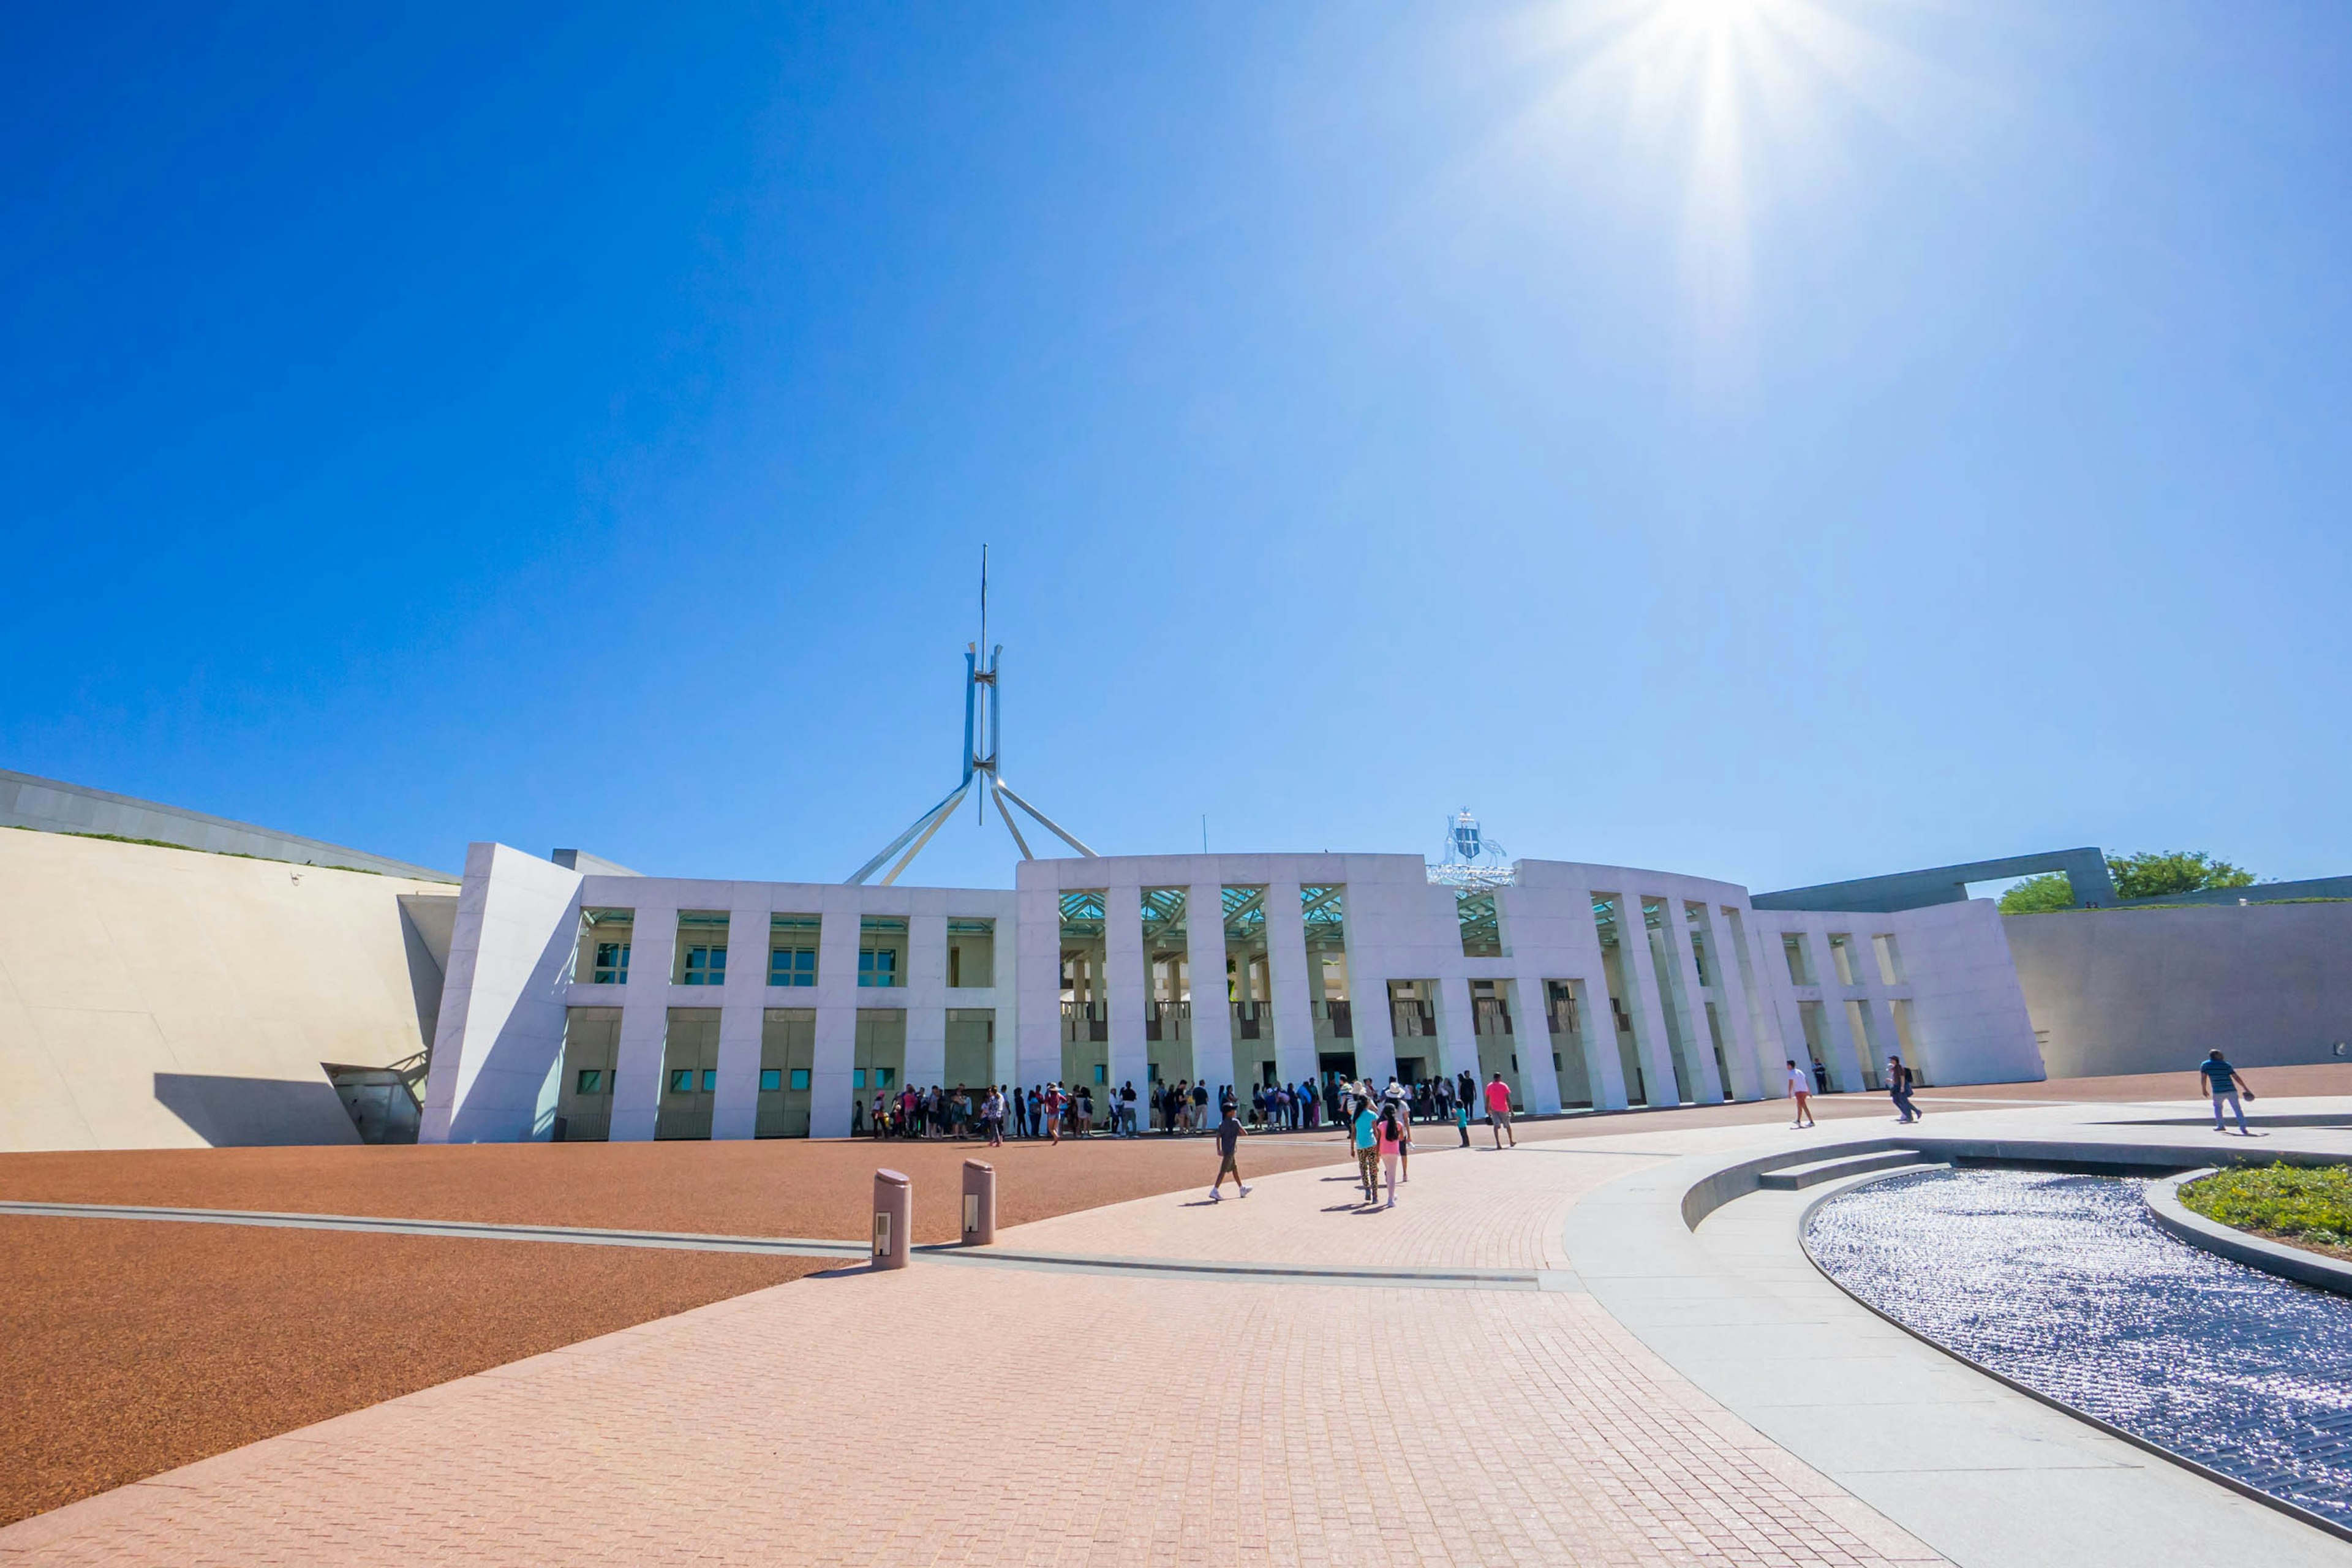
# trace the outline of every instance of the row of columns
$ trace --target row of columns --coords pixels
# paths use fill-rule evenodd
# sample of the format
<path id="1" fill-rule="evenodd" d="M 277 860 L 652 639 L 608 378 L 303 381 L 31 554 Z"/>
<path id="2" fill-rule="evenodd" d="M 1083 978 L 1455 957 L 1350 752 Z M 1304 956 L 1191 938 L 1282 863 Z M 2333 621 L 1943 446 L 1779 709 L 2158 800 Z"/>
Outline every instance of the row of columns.
<path id="1" fill-rule="evenodd" d="M 1701 1102 L 1720 1101 L 1727 1087 L 1718 1067 L 1706 1004 L 1712 992 L 1734 1099 L 1752 1100 L 1780 1093 L 1779 1075 L 1760 1061 L 1769 1030 L 1751 1001 L 1743 931 L 1714 903 L 1694 903 L 1716 971 L 1711 988 L 1701 984 L 1685 900 L 1661 896 L 1661 933 L 1671 970 L 1663 976 L 1650 944 L 1640 893 L 1618 893 L 1622 971 L 1637 1052 L 1654 1096 L 1688 1084 Z M 1622 1109 L 1629 1102 L 1590 889 L 1571 899 L 1576 919 L 1542 921 L 1554 950 L 1568 949 L 1565 973 L 1542 973 L 1534 963 L 1503 978 L 1511 983 L 1523 1103 L 1540 1114 L 1561 1108 L 1557 1075 L 1550 1068 L 1547 981 L 1567 980 L 1580 987 L 1590 1099 L 1601 1109 Z M 1225 1083 L 1254 1076 L 1247 1063 L 1234 1075 L 1231 1016 L 1223 996 L 1226 963 L 1222 883 L 1187 888 L 1186 945 L 1193 991 L 1190 1064 L 1162 1062 L 1165 1073 Z M 1276 1075 L 1286 1083 L 1318 1077 L 1311 971 L 1296 881 L 1264 884 Z M 1145 1030 L 1151 997 L 1139 887 L 1105 890 L 1108 1070 L 1112 1084 L 1148 1082 L 1150 1054 Z M 1391 976 L 1371 973 L 1352 952 L 1349 966 L 1356 999 L 1351 1042 L 1360 1074 L 1378 1080 L 1394 1072 L 1396 1051 L 1386 987 Z M 1469 976 L 1437 978 L 1439 1071 L 1477 1074 L 1479 1063 Z M 1018 1081 L 1055 1079 L 1063 1073 L 1058 1016 L 1034 1005 L 1020 1036 Z M 1041 908 L 1022 927 L 1024 968 L 1058 994 L 1061 960 L 1057 900 L 1049 925 Z M 1685 1045 L 1680 1069 L 1673 1051 L 1677 1036 Z"/>
<path id="2" fill-rule="evenodd" d="M 720 1016 L 712 1128 L 714 1140 L 754 1137 L 765 1012 L 769 1007 L 810 1007 L 815 1016 L 811 1085 L 812 1133 L 818 1136 L 845 1136 L 850 1128 L 857 1013 L 864 1008 L 899 1009 L 907 1013 L 904 1070 L 908 1083 L 937 1083 L 945 1072 L 946 1002 L 931 1004 L 945 989 L 948 914 L 909 915 L 905 985 L 863 988 L 856 984 L 863 921 L 856 914 L 827 914 L 820 929 L 817 986 L 772 991 L 767 985 L 771 910 L 764 904 L 730 910 L 728 974 L 722 986 L 682 989 L 668 984 L 677 954 L 677 910 L 639 910 L 633 931 L 631 984 L 614 987 L 621 1010 L 610 1136 L 614 1142 L 652 1140 L 659 1113 L 669 1012 L 674 1007 L 718 1007 Z M 1005 984 L 1000 941 L 995 986 L 953 992 L 953 1005 L 993 1009 L 998 1022 L 998 1073 L 1009 1064 L 1008 1026 L 1013 1020 L 1014 988 Z M 924 993 L 924 1005 L 908 1005 L 913 989 Z"/>

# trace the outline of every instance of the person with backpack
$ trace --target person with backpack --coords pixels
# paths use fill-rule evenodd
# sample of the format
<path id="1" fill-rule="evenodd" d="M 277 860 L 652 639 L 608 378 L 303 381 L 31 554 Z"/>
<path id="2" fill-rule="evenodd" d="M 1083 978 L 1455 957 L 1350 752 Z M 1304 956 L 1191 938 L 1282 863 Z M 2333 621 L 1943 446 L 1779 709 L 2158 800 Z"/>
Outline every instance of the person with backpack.
<path id="1" fill-rule="evenodd" d="M 1387 1190 L 1385 1207 L 1393 1208 L 1396 1205 L 1401 1166 L 1410 1141 L 1409 1123 L 1402 1095 L 1387 1097 L 1381 1115 L 1378 1131 L 1380 1156 Z"/>
<path id="2" fill-rule="evenodd" d="M 1911 1099 L 1914 1079 L 1910 1069 L 1895 1055 L 1887 1058 L 1886 1081 L 1891 1099 L 1897 1110 L 1899 1122 L 1907 1124 L 1923 1119 L 1924 1113 L 1918 1110 Z"/>
<path id="3" fill-rule="evenodd" d="M 1378 1168 L 1380 1151 L 1377 1121 L 1369 1099 L 1360 1096 L 1353 1098 L 1349 1132 L 1358 1164 L 1364 1202 L 1369 1205 L 1378 1202 Z"/>

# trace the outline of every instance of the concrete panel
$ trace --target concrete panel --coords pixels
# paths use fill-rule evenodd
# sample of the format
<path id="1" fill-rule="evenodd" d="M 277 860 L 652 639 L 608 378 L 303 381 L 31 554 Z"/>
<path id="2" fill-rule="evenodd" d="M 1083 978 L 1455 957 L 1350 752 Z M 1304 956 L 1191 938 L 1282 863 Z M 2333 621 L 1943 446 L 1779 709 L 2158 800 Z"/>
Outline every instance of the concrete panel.
<path id="1" fill-rule="evenodd" d="M 193 1146 L 213 1141 L 349 1142 L 355 1135 L 329 1088 L 321 1064 L 385 1067 L 417 1057 L 428 1044 L 419 1003 L 437 1004 L 443 978 L 401 908 L 403 897 L 453 903 L 447 885 L 38 832 L 0 831 L 0 1150 Z"/>
<path id="2" fill-rule="evenodd" d="M 2239 1065 L 2255 1067 L 2333 1060 L 2338 1041 L 2352 1050 L 2352 903 L 2166 907 L 2008 917 L 2000 922 L 2033 1029 L 2046 1034 L 2041 1053 L 2053 1077 L 2190 1069 L 2210 1048 L 2222 1047 Z"/>

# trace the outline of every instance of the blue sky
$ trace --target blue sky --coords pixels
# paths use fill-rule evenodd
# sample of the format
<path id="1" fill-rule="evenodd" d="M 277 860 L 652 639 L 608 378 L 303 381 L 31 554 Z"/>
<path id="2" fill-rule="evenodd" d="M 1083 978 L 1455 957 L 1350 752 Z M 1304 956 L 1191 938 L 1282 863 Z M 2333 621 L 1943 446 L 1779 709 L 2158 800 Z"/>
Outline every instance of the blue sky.
<path id="1" fill-rule="evenodd" d="M 585 847 L 652 872 L 837 879 L 954 783 L 979 546 L 994 561 L 992 630 L 1007 645 L 1006 776 L 1103 850 L 1252 849 L 1427 850 L 1465 804 L 1516 854 L 1674 868 L 1770 888 L 2051 847 L 2204 847 L 2279 878 L 2352 871 L 2344 796 L 2352 308 L 2352 14 L 2329 4 L 1888 4 L 1773 0 L 1422 6 L 1347 4 L 550 10 L 18 7 L 0 28 L 0 479 L 5 479 L 0 763 L 455 868 L 468 839 Z M 965 818 L 926 854 L 918 880 L 1009 883 L 1007 841 Z"/>

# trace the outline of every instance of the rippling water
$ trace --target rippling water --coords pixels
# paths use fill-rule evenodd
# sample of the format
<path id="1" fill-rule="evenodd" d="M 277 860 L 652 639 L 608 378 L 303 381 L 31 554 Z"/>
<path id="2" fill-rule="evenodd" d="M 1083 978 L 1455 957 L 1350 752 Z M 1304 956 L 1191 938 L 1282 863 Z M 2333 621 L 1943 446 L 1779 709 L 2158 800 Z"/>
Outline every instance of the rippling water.
<path id="1" fill-rule="evenodd" d="M 1926 1173 L 1886 1179 L 1830 1200 L 1813 1215 L 1804 1239 L 1822 1267 L 1849 1289 L 1916 1331 L 2055 1399 L 2309 1510 L 2352 1526 L 2352 1301 L 2220 1258 L 2167 1236 L 2146 1215 L 2139 1180 L 1990 1169 Z"/>

